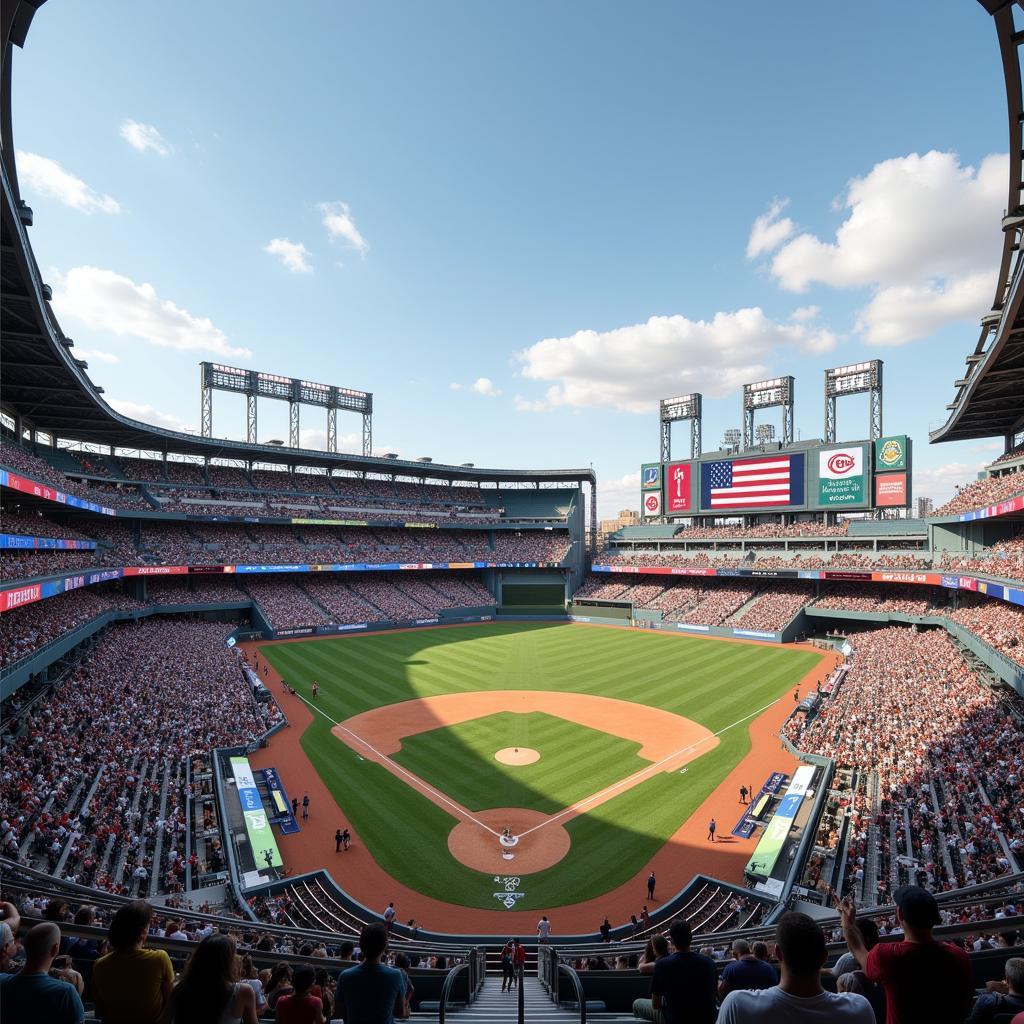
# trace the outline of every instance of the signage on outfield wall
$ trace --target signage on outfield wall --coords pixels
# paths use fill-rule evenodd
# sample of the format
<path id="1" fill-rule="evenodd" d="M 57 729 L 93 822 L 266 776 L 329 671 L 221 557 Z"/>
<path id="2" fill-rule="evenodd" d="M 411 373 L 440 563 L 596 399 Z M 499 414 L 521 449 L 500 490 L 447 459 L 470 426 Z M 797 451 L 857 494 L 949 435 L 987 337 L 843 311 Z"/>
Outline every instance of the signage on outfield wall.
<path id="1" fill-rule="evenodd" d="M 874 467 L 876 473 L 885 473 L 897 470 L 904 470 L 908 468 L 908 439 L 905 434 L 878 438 L 874 443 Z"/>
<path id="2" fill-rule="evenodd" d="M 908 505 L 907 478 L 907 473 L 896 473 L 878 474 L 875 478 L 875 505 L 879 507 L 902 507 Z"/>
<path id="3" fill-rule="evenodd" d="M 1015 512 L 1024 511 L 1024 493 L 1008 500 L 993 505 L 963 513 L 957 517 L 959 521 L 971 521 L 1001 516 Z M 1024 490 L 1024 481 L 1021 486 Z"/>
<path id="4" fill-rule="evenodd" d="M 667 513 L 686 512 L 691 511 L 691 499 L 692 463 L 686 462 L 668 463 L 665 469 L 665 487 L 666 507 Z"/>
<path id="5" fill-rule="evenodd" d="M 826 449 L 819 452 L 819 475 L 818 504 L 827 507 L 864 504 L 866 491 L 865 478 L 864 450 L 861 445 L 841 448 Z"/>
<path id="6" fill-rule="evenodd" d="M 641 490 L 660 490 L 662 483 L 662 467 L 660 463 L 641 464 Z"/>
<path id="7" fill-rule="evenodd" d="M 646 518 L 657 517 L 662 514 L 662 497 L 660 491 L 649 491 L 642 492 L 641 496 L 643 515 Z"/>

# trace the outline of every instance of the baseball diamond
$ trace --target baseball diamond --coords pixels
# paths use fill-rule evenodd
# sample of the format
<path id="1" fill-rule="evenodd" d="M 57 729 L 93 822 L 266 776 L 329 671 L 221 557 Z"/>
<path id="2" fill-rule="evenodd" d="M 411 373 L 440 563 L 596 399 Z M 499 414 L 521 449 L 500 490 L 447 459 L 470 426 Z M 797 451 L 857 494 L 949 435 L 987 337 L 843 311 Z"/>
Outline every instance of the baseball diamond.
<path id="1" fill-rule="evenodd" d="M 338 810 L 323 818 L 325 834 L 344 819 L 383 873 L 423 899 L 469 908 L 494 909 L 491 874 L 513 867 L 523 880 L 517 912 L 539 907 L 570 907 L 614 891 L 662 860 L 690 878 L 701 860 L 684 831 L 689 820 L 748 754 L 779 764 L 776 741 L 752 751 L 751 738 L 758 719 L 771 713 L 802 679 L 820 676 L 832 660 L 818 650 L 566 624 L 518 623 L 465 626 L 331 639 L 259 644 L 257 650 L 296 692 L 308 715 L 298 743 L 295 729 L 275 737 L 253 763 L 274 763 L 299 780 L 316 772 Z M 304 870 L 318 844 L 307 826 L 299 836 L 281 838 L 282 855 L 293 870 Z M 718 875 L 740 877 L 752 844 L 738 839 L 716 850 Z M 520 746 L 540 753 L 532 765 L 509 764 L 495 758 L 496 751 Z M 361 876 L 343 880 L 352 897 L 372 901 L 379 881 Z M 498 842 L 505 827 L 519 840 L 511 851 Z M 313 678 L 320 684 L 316 701 L 306 700 Z"/>

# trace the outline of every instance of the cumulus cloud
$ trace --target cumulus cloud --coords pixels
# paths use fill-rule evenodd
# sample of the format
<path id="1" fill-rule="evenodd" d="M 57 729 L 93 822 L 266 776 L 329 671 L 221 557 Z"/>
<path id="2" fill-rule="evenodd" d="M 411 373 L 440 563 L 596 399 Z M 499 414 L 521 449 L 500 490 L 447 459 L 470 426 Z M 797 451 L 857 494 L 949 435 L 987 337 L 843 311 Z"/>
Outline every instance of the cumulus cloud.
<path id="1" fill-rule="evenodd" d="M 486 377 L 479 377 L 471 385 L 466 385 L 456 382 L 449 385 L 451 390 L 458 391 L 469 390 L 486 397 L 498 397 L 503 393 L 502 390 L 496 387 L 491 379 Z"/>
<path id="2" fill-rule="evenodd" d="M 78 321 L 88 327 L 122 336 L 133 336 L 155 346 L 191 352 L 201 351 L 224 357 L 251 356 L 249 349 L 230 345 L 224 333 L 207 318 L 195 316 L 169 300 L 161 298 L 150 283 L 139 284 L 113 271 L 90 266 L 72 268 L 59 279 L 53 302 L 59 318 Z"/>
<path id="3" fill-rule="evenodd" d="M 975 319 L 985 311 L 991 301 L 999 252 L 998 225 L 1006 195 L 1007 156 L 988 155 L 977 168 L 962 164 L 955 153 L 931 151 L 887 160 L 875 165 L 865 176 L 852 179 L 836 204 L 847 216 L 830 240 L 806 232 L 787 238 L 771 259 L 770 272 L 784 290 L 804 293 L 813 283 L 838 288 L 871 288 L 874 295 L 858 317 L 858 329 L 871 344 L 895 345 L 923 337 L 950 322 Z M 755 221 L 748 250 L 767 251 L 773 225 L 783 223 L 772 218 L 775 204 L 766 216 Z"/>
<path id="4" fill-rule="evenodd" d="M 279 257 L 283 265 L 293 273 L 312 273 L 313 267 L 309 260 L 311 254 L 304 244 L 290 241 L 284 238 L 275 238 L 262 247 L 264 252 Z"/>
<path id="5" fill-rule="evenodd" d="M 780 214 L 789 205 L 790 199 L 774 199 L 767 212 L 757 217 L 753 223 L 746 250 L 747 259 L 752 259 L 774 250 L 794 232 L 795 226 L 790 218 L 780 218 Z"/>
<path id="6" fill-rule="evenodd" d="M 992 303 L 994 273 L 982 272 L 939 282 L 931 281 L 917 285 L 899 285 L 878 290 L 868 304 L 858 314 L 857 329 L 872 344 L 896 346 L 924 337 L 951 322 L 975 319 Z"/>
<path id="7" fill-rule="evenodd" d="M 516 395 L 514 403 L 516 410 L 533 412 L 556 407 L 583 408 L 609 407 L 635 413 L 649 413 L 663 396 L 697 390 L 719 397 L 767 373 L 777 349 L 791 347 L 803 352 L 824 353 L 834 348 L 838 340 L 832 332 L 813 325 L 808 319 L 780 322 L 769 319 L 759 307 L 717 313 L 711 320 L 693 321 L 681 315 L 652 317 L 647 322 L 602 332 L 584 329 L 570 336 L 542 340 L 516 354 L 525 379 L 551 382 L 542 400 Z"/>
<path id="8" fill-rule="evenodd" d="M 323 215 L 322 222 L 327 231 L 329 240 L 333 242 L 340 240 L 364 256 L 368 250 L 369 245 L 356 226 L 349 205 L 342 201 L 320 203 L 319 209 Z"/>
<path id="9" fill-rule="evenodd" d="M 112 398 L 107 400 L 113 408 L 124 416 L 166 429 L 178 431 L 184 431 L 190 429 L 191 425 L 187 424 L 175 415 L 162 412 L 150 405 L 117 398 Z"/>
<path id="10" fill-rule="evenodd" d="M 119 134 L 131 147 L 141 152 L 151 151 L 166 158 L 172 151 L 172 147 L 154 125 L 129 119 L 125 119 L 120 125 Z"/>
<path id="11" fill-rule="evenodd" d="M 109 214 L 120 213 L 120 205 L 113 197 L 96 191 L 56 161 L 34 153 L 18 150 L 16 155 L 19 178 L 31 191 L 43 197 L 55 199 L 63 204 L 88 214 L 98 211 Z"/>

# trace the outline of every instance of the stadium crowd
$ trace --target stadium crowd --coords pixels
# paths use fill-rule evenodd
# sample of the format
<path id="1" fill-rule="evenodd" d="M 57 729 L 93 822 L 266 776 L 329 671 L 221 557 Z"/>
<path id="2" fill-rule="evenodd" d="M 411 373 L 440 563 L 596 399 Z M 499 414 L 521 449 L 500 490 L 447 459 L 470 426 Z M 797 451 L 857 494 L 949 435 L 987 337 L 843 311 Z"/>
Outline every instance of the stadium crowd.
<path id="1" fill-rule="evenodd" d="M 863 893 L 868 902 L 886 903 L 897 885 L 912 882 L 940 891 L 984 881 L 1017 869 L 1016 858 L 1024 853 L 1024 814 L 1017 793 L 1024 765 L 1024 703 L 981 685 L 945 631 L 892 627 L 855 634 L 850 640 L 854 651 L 852 663 L 838 690 L 815 717 L 794 716 L 786 725 L 786 734 L 799 750 L 831 758 L 841 767 L 859 767 L 878 773 L 880 806 L 871 809 L 880 859 L 875 891 Z M 852 857 L 852 869 L 858 882 L 871 852 L 866 849 Z"/>
<path id="2" fill-rule="evenodd" d="M 947 502 L 935 510 L 931 515 L 938 516 L 955 515 L 985 507 L 1024 493 L 1024 472 L 1014 472 L 996 476 L 989 476 L 964 486 Z"/>
<path id="3" fill-rule="evenodd" d="M 251 743 L 275 723 L 280 714 L 276 704 L 257 704 L 239 666 L 239 654 L 224 645 L 225 625 L 169 618 L 113 626 L 47 694 L 4 722 L 5 766 L 0 782 L 0 847 L 6 855 L 85 885 L 118 893 L 180 890 L 189 851 L 184 850 L 186 811 L 184 758 L 217 746 Z"/>

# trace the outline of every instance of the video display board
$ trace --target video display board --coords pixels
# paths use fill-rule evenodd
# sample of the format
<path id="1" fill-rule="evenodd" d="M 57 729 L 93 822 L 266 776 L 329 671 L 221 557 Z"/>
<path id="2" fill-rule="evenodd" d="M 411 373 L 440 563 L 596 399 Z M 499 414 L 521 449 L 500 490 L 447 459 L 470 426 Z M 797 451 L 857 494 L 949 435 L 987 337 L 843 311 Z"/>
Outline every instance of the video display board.
<path id="1" fill-rule="evenodd" d="M 804 482 L 804 452 L 786 454 L 780 453 L 763 454 L 752 458 L 726 459 L 701 463 L 701 511 L 725 512 L 772 507 L 801 506 L 805 503 Z"/>

